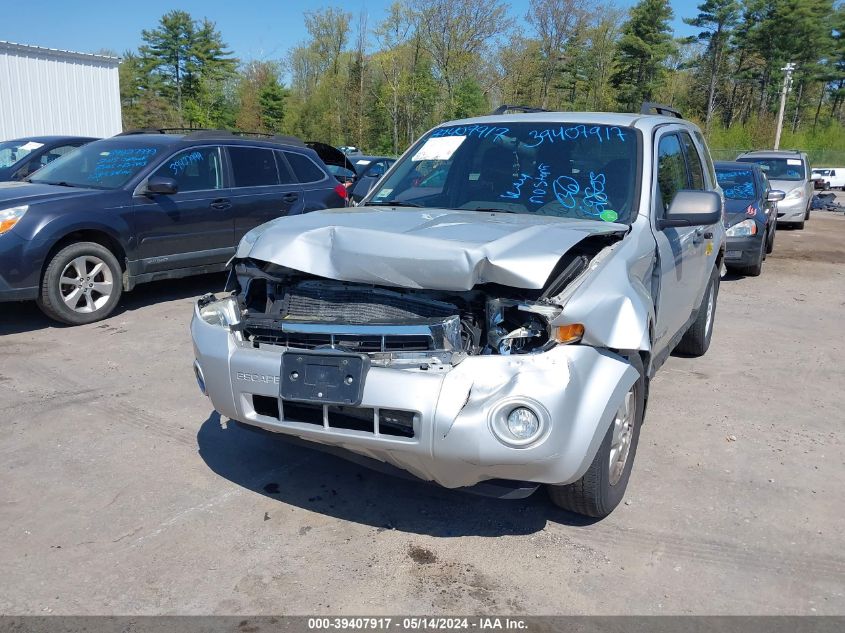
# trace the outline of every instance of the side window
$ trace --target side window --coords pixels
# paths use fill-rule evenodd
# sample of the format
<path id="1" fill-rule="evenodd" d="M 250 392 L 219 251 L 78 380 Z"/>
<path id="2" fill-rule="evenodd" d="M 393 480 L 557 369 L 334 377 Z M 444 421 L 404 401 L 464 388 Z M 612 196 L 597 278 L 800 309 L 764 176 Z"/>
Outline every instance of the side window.
<path id="1" fill-rule="evenodd" d="M 705 166 L 710 177 L 710 181 L 714 186 L 717 182 L 715 174 L 715 170 L 709 150 L 709 149 L 701 133 L 696 130 L 694 133 L 700 147 L 704 149 Z"/>
<path id="2" fill-rule="evenodd" d="M 289 165 L 284 156 L 284 152 L 277 150 L 274 152 L 276 159 L 278 172 L 280 179 L 280 183 L 284 185 L 296 183 L 296 179 L 293 174 Z"/>
<path id="3" fill-rule="evenodd" d="M 662 137 L 659 142 L 658 151 L 657 182 L 662 201 L 662 208 L 659 208 L 659 216 L 663 214 L 669 207 L 677 192 L 688 187 L 686 169 L 684 156 L 678 136 L 674 133 Z"/>
<path id="4" fill-rule="evenodd" d="M 234 182 L 233 187 L 247 187 L 279 185 L 279 177 L 273 150 L 260 148 L 229 146 L 227 148 L 231 162 Z"/>
<path id="5" fill-rule="evenodd" d="M 184 192 L 221 189 L 223 185 L 222 176 L 223 172 L 219 147 L 213 146 L 188 149 L 177 153 L 165 161 L 153 175 L 171 178 L 175 180 L 178 186 L 178 192 Z"/>
<path id="6" fill-rule="evenodd" d="M 299 182 L 304 183 L 316 182 L 324 179 L 325 175 L 321 169 L 307 156 L 293 152 L 284 152 L 285 155 Z"/>
<path id="7" fill-rule="evenodd" d="M 684 146 L 690 179 L 690 188 L 696 190 L 704 190 L 705 186 L 702 163 L 698 152 L 689 134 L 682 132 L 679 135 Z"/>

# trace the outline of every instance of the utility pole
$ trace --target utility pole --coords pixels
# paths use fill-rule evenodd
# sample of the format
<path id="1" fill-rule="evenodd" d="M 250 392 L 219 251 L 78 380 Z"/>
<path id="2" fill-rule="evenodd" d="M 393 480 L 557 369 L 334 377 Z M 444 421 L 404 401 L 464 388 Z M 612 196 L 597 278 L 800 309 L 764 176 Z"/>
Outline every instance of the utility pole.
<path id="1" fill-rule="evenodd" d="M 774 150 L 778 150 L 781 137 L 787 96 L 791 88 L 792 80 L 792 75 L 797 64 L 791 62 L 786 64 L 787 65 L 780 70 L 784 71 L 784 78 L 777 121 L 776 134 L 774 144 Z"/>

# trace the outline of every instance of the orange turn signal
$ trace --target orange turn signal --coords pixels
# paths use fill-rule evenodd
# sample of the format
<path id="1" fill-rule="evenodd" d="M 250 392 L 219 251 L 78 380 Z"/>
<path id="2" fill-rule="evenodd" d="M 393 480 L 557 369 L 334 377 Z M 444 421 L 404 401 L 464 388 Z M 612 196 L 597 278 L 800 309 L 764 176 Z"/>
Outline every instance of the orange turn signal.
<path id="1" fill-rule="evenodd" d="M 0 220 L 0 234 L 4 233 L 14 227 L 18 220 L 18 218 L 8 219 Z"/>
<path id="2" fill-rule="evenodd" d="M 552 328 L 552 338 L 558 342 L 563 344 L 572 343 L 579 341 L 582 339 L 584 332 L 584 326 L 581 324 L 568 324 L 570 325 L 556 326 Z"/>

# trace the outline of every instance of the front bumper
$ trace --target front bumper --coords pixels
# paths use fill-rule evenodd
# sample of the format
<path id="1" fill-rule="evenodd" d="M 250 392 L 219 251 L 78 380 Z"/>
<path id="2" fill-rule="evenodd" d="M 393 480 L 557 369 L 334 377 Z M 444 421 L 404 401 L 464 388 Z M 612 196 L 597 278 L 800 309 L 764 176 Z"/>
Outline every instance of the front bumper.
<path id="1" fill-rule="evenodd" d="M 729 266 L 749 266 L 755 264 L 761 252 L 761 243 L 765 238 L 765 229 L 752 236 L 734 237 L 726 237 L 726 249 L 724 257 L 725 264 Z"/>
<path id="2" fill-rule="evenodd" d="M 805 218 L 808 205 L 808 200 L 803 197 L 796 200 L 785 200 L 777 203 L 777 222 L 802 222 Z"/>
<path id="3" fill-rule="evenodd" d="M 37 298 L 39 287 L 39 277 L 43 256 L 35 244 L 17 235 L 14 229 L 0 235 L 0 302 L 10 301 L 29 300 Z"/>
<path id="4" fill-rule="evenodd" d="M 637 371 L 623 358 L 608 351 L 580 345 L 558 346 L 545 353 L 519 356 L 471 356 L 453 368 L 423 370 L 372 366 L 367 376 L 361 407 L 415 411 L 413 437 L 401 437 L 284 419 L 284 401 L 277 417 L 256 412 L 254 396 L 279 400 L 281 348 L 268 346 L 256 349 L 225 328 L 205 323 L 195 311 L 191 329 L 197 363 L 213 407 L 228 418 L 261 428 L 336 447 L 398 467 L 422 479 L 455 489 L 497 479 L 556 484 L 570 483 L 580 478 L 589 466 L 623 397 L 638 378 Z M 499 441 L 490 429 L 491 414 L 505 403 L 531 402 L 547 410 L 551 424 L 538 441 L 526 447 L 512 448 Z"/>

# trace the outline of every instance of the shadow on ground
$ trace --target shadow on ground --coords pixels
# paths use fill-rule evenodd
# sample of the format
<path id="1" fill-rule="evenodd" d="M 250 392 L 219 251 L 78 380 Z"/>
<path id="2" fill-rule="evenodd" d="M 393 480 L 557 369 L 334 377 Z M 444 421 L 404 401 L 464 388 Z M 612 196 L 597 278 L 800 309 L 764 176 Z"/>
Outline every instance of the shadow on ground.
<path id="1" fill-rule="evenodd" d="M 560 510 L 551 504 L 542 488 L 529 498 L 521 500 L 498 500 L 445 489 L 429 484 L 385 475 L 322 452 L 290 444 L 275 435 L 252 431 L 230 421 L 222 430 L 219 413 L 213 412 L 200 428 L 197 437 L 200 455 L 211 470 L 233 483 L 280 502 L 341 519 L 386 530 L 391 529 L 439 537 L 525 535 L 541 531 L 549 520 L 575 526 L 591 525 L 594 520 Z"/>
<path id="2" fill-rule="evenodd" d="M 116 309 L 105 321 L 119 318 L 127 312 L 133 312 L 155 304 L 197 296 L 210 292 L 218 292 L 223 289 L 226 279 L 226 273 L 214 273 L 173 280 L 159 281 L 138 285 L 132 292 L 124 293 Z M 0 335 L 20 333 L 49 328 L 73 327 L 52 321 L 41 312 L 34 301 L 21 302 L 0 303 Z"/>

